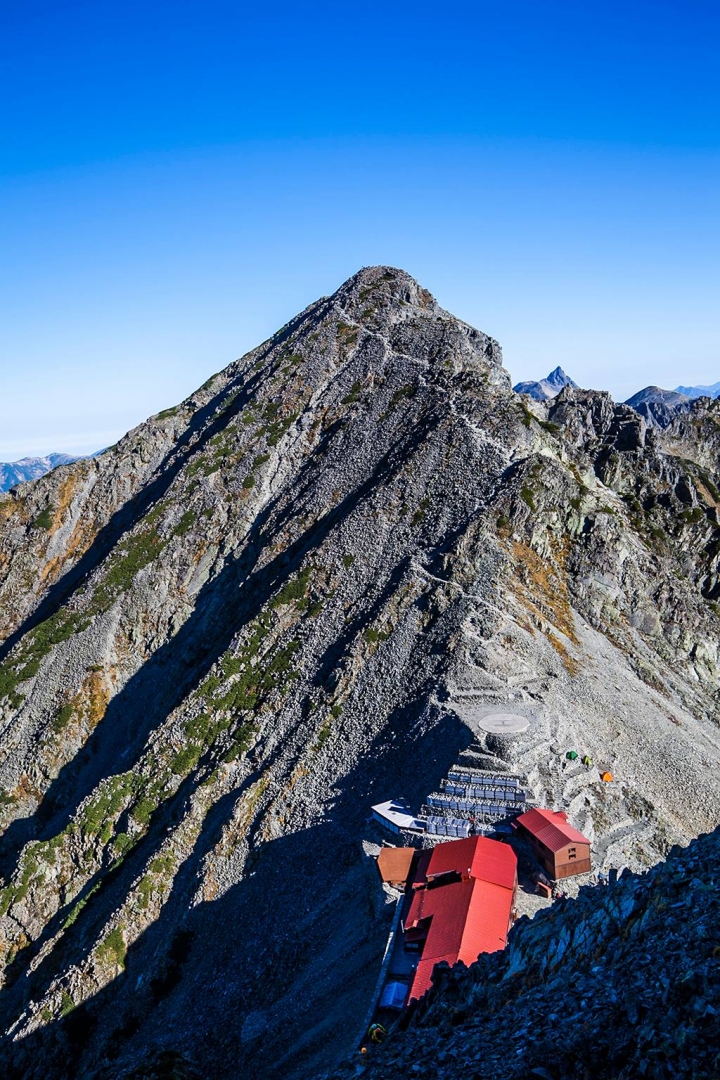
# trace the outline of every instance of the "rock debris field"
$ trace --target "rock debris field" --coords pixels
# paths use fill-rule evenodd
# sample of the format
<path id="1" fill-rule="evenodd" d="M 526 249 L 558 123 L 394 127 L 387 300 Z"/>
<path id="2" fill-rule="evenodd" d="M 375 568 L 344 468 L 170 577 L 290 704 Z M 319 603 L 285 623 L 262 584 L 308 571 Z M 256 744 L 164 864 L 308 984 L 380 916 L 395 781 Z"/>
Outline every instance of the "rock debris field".
<path id="1" fill-rule="evenodd" d="M 171 1060 L 212 1079 L 300 1080 L 334 1066 L 351 1048 L 375 986 L 391 914 L 364 849 L 370 805 L 402 796 L 416 809 L 480 735 L 462 708 L 523 714 L 532 721 L 516 746 L 480 742 L 490 767 L 518 769 L 539 804 L 568 811 L 573 824 L 592 837 L 598 867 L 641 871 L 720 822 L 720 403 L 701 398 L 661 430 L 604 394 L 568 387 L 544 403 L 514 393 L 496 340 L 452 316 L 403 270 L 369 266 L 294 317 L 272 337 L 94 458 L 68 463 L 0 497 L 0 1070 L 8 1080 L 117 1080 Z M 570 747 L 593 758 L 593 770 L 562 764 Z M 555 904 L 551 916 L 558 929 L 566 914 Z"/>

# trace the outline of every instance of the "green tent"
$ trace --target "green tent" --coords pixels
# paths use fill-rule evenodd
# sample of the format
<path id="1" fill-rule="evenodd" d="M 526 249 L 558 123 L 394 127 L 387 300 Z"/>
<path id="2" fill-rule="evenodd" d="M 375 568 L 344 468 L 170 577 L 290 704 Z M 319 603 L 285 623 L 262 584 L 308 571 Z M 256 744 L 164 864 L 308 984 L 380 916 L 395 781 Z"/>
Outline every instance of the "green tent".
<path id="1" fill-rule="evenodd" d="M 578 753 L 574 750 L 570 750 L 565 755 L 567 760 L 576 760 L 578 757 Z"/>

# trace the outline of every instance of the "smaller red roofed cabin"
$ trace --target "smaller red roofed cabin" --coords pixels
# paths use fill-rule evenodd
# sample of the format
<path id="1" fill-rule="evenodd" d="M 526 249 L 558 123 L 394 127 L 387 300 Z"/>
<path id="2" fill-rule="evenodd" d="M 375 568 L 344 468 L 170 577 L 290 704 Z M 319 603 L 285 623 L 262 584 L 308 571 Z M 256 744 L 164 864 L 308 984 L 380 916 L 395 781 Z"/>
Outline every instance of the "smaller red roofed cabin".
<path id="1" fill-rule="evenodd" d="M 399 847 L 383 847 L 378 855 L 377 862 L 378 868 L 382 881 L 396 888 L 405 889 L 412 870 L 413 861 L 417 854 L 415 848 Z"/>
<path id="2" fill-rule="evenodd" d="M 566 812 L 543 809 L 532 809 L 518 817 L 513 824 L 519 836 L 529 841 L 536 857 L 551 878 L 558 880 L 590 872 L 591 866 L 590 841 L 582 834 L 568 823 Z"/>
<path id="3" fill-rule="evenodd" d="M 517 861 L 513 850 L 505 844 L 482 837 L 471 837 L 437 845 L 431 852 L 423 851 L 415 873 L 410 907 L 403 926 L 406 946 L 419 948 L 420 958 L 410 989 L 409 1000 L 420 998 L 430 988 L 433 969 L 438 962 L 445 961 L 452 966 L 460 960 L 469 965 L 477 960 L 481 953 L 500 950 L 505 947 L 514 912 L 517 884 Z"/>

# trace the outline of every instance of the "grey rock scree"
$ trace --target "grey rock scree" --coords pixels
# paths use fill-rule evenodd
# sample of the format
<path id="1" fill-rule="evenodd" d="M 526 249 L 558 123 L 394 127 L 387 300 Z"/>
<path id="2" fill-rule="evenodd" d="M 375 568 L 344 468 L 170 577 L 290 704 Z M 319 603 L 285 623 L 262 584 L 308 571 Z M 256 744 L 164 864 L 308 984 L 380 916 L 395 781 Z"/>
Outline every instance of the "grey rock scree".
<path id="1" fill-rule="evenodd" d="M 415 809 L 479 735 L 468 716 L 482 707 L 521 711 L 533 720 L 513 762 L 537 801 L 567 810 L 573 823 L 593 839 L 598 869 L 643 870 L 720 821 L 718 702 L 720 403 L 701 398 L 660 432 L 610 396 L 567 386 L 546 403 L 513 394 L 497 342 L 448 314 L 407 273 L 376 266 L 363 270 L 179 404 L 151 418 L 98 457 L 67 464 L 0 497 L 0 1014 L 2 1074 L 12 1080 L 179 1075 L 295 1079 L 333 1068 L 351 1051 L 372 995 L 392 915 L 365 849 L 370 804 L 402 795 Z M 600 783 L 598 772 L 562 766 L 571 746 L 614 774 L 614 784 Z"/>

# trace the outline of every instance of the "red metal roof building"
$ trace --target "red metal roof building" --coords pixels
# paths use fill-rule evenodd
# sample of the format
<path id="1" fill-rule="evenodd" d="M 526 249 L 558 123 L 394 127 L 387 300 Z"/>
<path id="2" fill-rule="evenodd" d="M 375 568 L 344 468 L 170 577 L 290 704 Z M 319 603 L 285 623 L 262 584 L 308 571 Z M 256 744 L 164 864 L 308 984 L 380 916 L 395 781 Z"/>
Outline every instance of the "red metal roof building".
<path id="1" fill-rule="evenodd" d="M 568 823 L 566 812 L 543 809 L 532 809 L 518 817 L 513 824 L 519 835 L 529 840 L 536 856 L 548 873 L 556 880 L 590 872 L 591 868 L 590 841 L 576 829 Z"/>
<path id="2" fill-rule="evenodd" d="M 421 997 L 430 986 L 433 968 L 440 961 L 473 963 L 481 953 L 497 951 L 505 947 L 513 913 L 517 883 L 517 862 L 513 851 L 505 844 L 482 837 L 471 837 L 437 845 L 423 865 L 421 861 L 413 883 L 414 895 L 404 924 L 405 942 L 410 945 L 417 943 L 421 948 L 421 957 L 410 988 L 409 1000 Z"/>
<path id="3" fill-rule="evenodd" d="M 492 882 L 512 889 L 516 880 L 516 859 L 513 852 L 506 844 L 483 837 L 470 837 L 436 845 L 429 853 L 429 858 L 424 867 L 421 860 L 413 885 L 423 884 L 437 880 L 446 874 L 459 874 L 463 879 L 471 877 Z M 420 874 L 422 879 L 418 880 Z"/>

